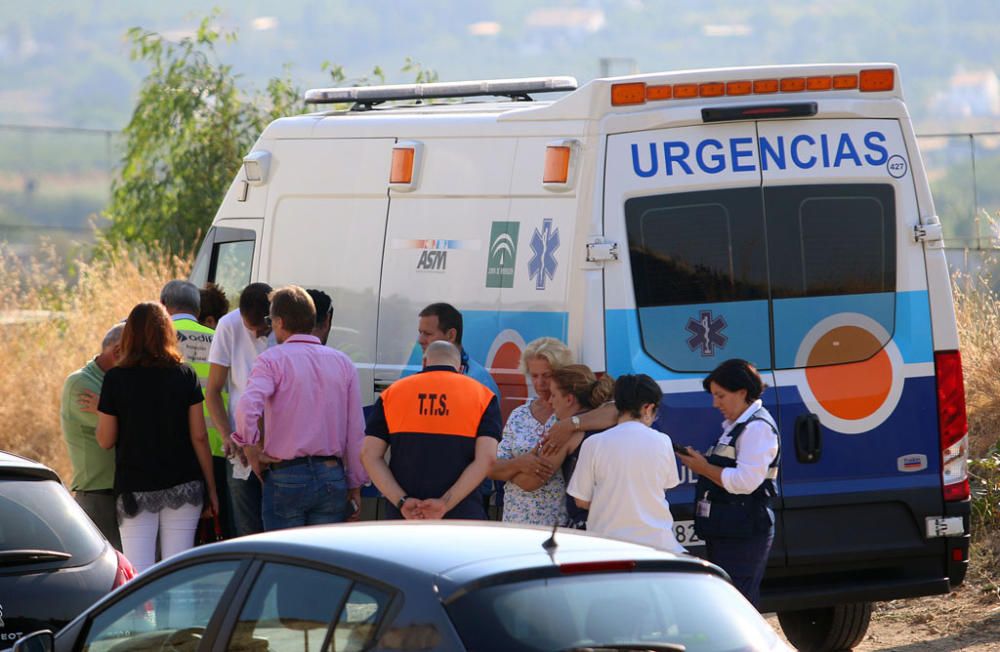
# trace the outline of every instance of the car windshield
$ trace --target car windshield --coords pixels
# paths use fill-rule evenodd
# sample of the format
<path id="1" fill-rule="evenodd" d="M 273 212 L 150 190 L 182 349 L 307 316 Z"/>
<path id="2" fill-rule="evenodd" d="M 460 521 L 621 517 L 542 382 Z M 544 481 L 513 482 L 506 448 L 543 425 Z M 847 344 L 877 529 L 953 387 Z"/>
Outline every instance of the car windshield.
<path id="1" fill-rule="evenodd" d="M 78 565 L 88 563 L 97 557 L 104 548 L 103 539 L 83 511 L 61 485 L 51 480 L 19 479 L 0 480 L 0 563 L 3 567 L 24 566 L 43 568 L 48 565 Z"/>
<path id="2" fill-rule="evenodd" d="M 774 649 L 778 640 L 774 631 L 732 586 L 720 578 L 700 573 L 643 572 L 607 574 L 571 575 L 491 586 L 465 595 L 446 608 L 468 650 L 474 651 L 535 652 L 606 646 L 643 644 L 680 645 L 688 652 L 754 652 Z"/>

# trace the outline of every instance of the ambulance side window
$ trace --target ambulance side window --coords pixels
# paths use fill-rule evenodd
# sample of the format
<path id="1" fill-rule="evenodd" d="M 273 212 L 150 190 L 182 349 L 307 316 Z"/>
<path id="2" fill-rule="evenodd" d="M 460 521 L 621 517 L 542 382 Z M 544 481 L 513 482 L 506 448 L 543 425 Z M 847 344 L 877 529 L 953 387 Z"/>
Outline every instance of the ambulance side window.
<path id="1" fill-rule="evenodd" d="M 204 240 L 194 263 L 192 272 L 189 280 L 200 287 L 206 282 L 213 282 L 221 287 L 226 293 L 232 305 L 237 300 L 241 291 L 250 281 L 255 246 L 256 234 L 255 230 L 226 227 L 212 227 Z"/>
<path id="2" fill-rule="evenodd" d="M 226 291 L 227 295 L 234 296 L 241 292 L 244 287 L 249 284 L 251 273 L 251 265 L 253 257 L 254 241 L 236 241 L 217 244 L 214 258 L 214 282 Z"/>

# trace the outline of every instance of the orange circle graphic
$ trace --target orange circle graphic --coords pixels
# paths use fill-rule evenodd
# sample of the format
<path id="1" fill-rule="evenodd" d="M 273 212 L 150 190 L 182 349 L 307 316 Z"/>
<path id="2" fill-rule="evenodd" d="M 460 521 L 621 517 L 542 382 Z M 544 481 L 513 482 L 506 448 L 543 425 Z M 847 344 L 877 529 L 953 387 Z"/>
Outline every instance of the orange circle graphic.
<path id="1" fill-rule="evenodd" d="M 806 377 L 815 398 L 832 416 L 847 420 L 858 420 L 869 416 L 881 407 L 891 391 L 893 371 L 891 361 L 877 338 L 870 332 L 857 326 L 841 326 L 831 330 L 820 338 L 809 353 Z M 847 362 L 860 359 L 864 361 L 858 362 Z"/>

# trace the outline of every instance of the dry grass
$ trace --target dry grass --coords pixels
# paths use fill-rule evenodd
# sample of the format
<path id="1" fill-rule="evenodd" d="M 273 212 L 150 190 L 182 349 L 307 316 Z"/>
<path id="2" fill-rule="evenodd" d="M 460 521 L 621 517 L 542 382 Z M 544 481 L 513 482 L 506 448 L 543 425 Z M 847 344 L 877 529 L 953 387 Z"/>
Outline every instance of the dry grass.
<path id="1" fill-rule="evenodd" d="M 0 404 L 0 449 L 18 453 L 50 465 L 65 479 L 70 478 L 70 466 L 61 434 L 59 418 L 60 395 L 64 379 L 98 353 L 104 333 L 113 324 L 125 318 L 137 302 L 158 299 L 161 287 L 167 280 L 187 276 L 190 263 L 180 258 L 164 256 L 155 247 L 142 251 L 113 251 L 103 258 L 87 262 L 77 261 L 68 282 L 64 265 L 49 246 L 38 257 L 24 261 L 10 247 L 0 242 L 0 387 L 4 387 L 4 396 Z"/>
<path id="2" fill-rule="evenodd" d="M 992 290 L 989 277 L 956 275 L 953 285 L 956 314 L 962 354 L 970 437 L 970 457 L 977 458 L 984 456 L 995 447 L 1000 436 L 1000 297 Z"/>

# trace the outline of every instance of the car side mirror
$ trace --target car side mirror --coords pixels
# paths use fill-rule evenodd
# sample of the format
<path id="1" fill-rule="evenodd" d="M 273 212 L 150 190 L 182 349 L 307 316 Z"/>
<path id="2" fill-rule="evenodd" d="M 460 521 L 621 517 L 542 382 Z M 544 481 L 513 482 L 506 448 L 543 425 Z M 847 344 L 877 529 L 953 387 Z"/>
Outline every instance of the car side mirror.
<path id="1" fill-rule="evenodd" d="M 16 641 L 13 647 L 13 652 L 53 652 L 54 648 L 54 636 L 52 630 L 40 630 L 27 635 Z"/>

